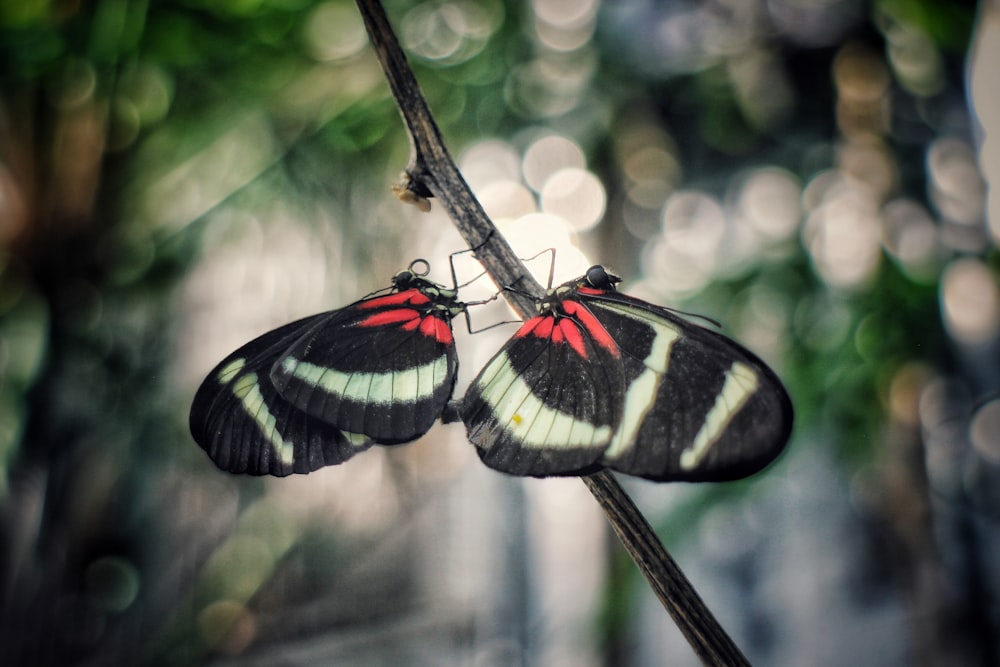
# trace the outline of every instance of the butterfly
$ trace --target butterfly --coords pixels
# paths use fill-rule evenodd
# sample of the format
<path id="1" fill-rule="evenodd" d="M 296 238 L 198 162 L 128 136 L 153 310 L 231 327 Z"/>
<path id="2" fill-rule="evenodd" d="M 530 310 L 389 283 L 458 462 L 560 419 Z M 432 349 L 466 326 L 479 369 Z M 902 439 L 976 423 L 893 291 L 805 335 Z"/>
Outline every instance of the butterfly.
<path id="1" fill-rule="evenodd" d="M 657 481 L 720 481 L 745 477 L 763 468 L 784 449 L 790 434 L 794 414 L 789 396 L 775 373 L 753 353 L 722 335 L 683 318 L 670 310 L 618 292 L 619 278 L 596 264 L 583 276 L 553 288 L 537 304 L 537 315 L 526 321 L 474 379 L 461 404 L 461 415 L 470 438 L 484 464 L 508 474 L 532 476 L 581 475 L 607 468 Z"/>
<path id="2" fill-rule="evenodd" d="M 227 356 L 209 373 L 195 394 L 188 422 L 194 439 L 220 469 L 236 473 L 283 476 L 293 473 L 306 473 L 345 461 L 375 444 L 391 445 L 412 441 L 427 432 L 442 412 L 454 389 L 458 364 L 450 321 L 467 307 L 457 299 L 457 291 L 426 280 L 429 264 L 419 259 L 393 277 L 391 287 L 368 296 L 345 307 L 301 319 L 261 335 Z"/>

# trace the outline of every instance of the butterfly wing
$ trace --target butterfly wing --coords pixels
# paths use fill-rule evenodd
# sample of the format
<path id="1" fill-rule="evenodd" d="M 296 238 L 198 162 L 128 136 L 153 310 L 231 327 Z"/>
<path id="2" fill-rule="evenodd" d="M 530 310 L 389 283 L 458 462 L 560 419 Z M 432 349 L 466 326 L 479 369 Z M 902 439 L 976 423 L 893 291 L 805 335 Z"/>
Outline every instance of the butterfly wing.
<path id="1" fill-rule="evenodd" d="M 783 450 L 790 434 L 794 414 L 788 394 L 772 370 L 752 353 L 726 337 L 681 318 L 667 310 L 617 292 L 597 291 L 579 297 L 614 339 L 622 351 L 626 387 L 622 402 L 622 418 L 601 462 L 609 468 L 659 481 L 720 481 L 745 477 L 763 468 Z"/>
<path id="2" fill-rule="evenodd" d="M 528 320 L 487 365 L 472 383 L 463 400 L 462 415 L 470 439 L 476 446 L 481 459 L 490 467 L 512 474 L 538 476 L 583 474 L 597 470 L 601 456 L 608 444 L 619 416 L 618 405 L 606 399 L 622 391 L 623 378 L 619 360 L 584 327 L 568 318 L 555 316 L 550 313 Z"/>
<path id="3" fill-rule="evenodd" d="M 437 294 L 429 296 L 419 289 L 409 290 L 366 299 L 340 310 L 332 321 L 318 321 L 294 341 L 272 367 L 270 377 L 281 397 L 303 412 L 349 432 L 362 433 L 381 444 L 396 444 L 410 441 L 426 433 L 441 414 L 453 391 L 458 365 L 450 324 L 452 299 L 443 299 L 443 307 L 435 307 Z"/>
<path id="4" fill-rule="evenodd" d="M 221 469 L 236 473 L 283 476 L 293 473 L 307 473 L 324 466 L 339 464 L 371 446 L 369 438 L 344 432 L 327 423 L 312 418 L 280 398 L 268 375 L 271 367 L 306 330 L 321 328 L 337 315 L 335 311 L 306 318 L 266 333 L 243 346 L 225 358 L 206 378 L 196 393 L 189 418 L 190 430 L 195 440 Z"/>

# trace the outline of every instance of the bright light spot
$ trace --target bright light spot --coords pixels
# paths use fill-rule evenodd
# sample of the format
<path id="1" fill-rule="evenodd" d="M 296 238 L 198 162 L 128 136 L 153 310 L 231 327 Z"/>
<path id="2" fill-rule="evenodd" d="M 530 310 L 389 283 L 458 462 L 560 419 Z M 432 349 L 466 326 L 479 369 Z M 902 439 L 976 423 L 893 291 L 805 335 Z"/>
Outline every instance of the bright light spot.
<path id="1" fill-rule="evenodd" d="M 203 574 L 215 589 L 234 599 L 247 600 L 258 591 L 260 587 L 273 570 L 275 563 L 275 555 L 273 549 L 263 538 L 255 536 L 235 534 L 212 555 L 205 567 Z"/>
<path id="2" fill-rule="evenodd" d="M 512 111 L 527 118 L 549 118 L 565 114 L 579 104 L 590 83 L 597 66 L 596 57 L 593 53 L 584 51 L 572 58 L 567 58 L 559 54 L 543 54 L 533 60 L 512 69 L 506 79 L 504 90 L 505 100 Z"/>
<path id="3" fill-rule="evenodd" d="M 598 5 L 597 0 L 532 0 L 535 17 L 535 30 L 540 42 L 547 47 L 557 51 L 572 51 L 585 45 L 592 37 Z"/>
<path id="4" fill-rule="evenodd" d="M 893 376 L 889 390 L 889 411 L 893 419 L 908 426 L 918 426 L 920 422 L 919 406 L 921 397 L 930 377 L 929 369 L 925 365 L 918 363 L 909 363 L 900 368 Z"/>
<path id="5" fill-rule="evenodd" d="M 366 45 L 368 41 L 367 34 L 357 9 L 353 4 L 334 2 L 327 2 L 317 6 L 306 21 L 305 28 L 305 38 L 307 50 L 317 61 L 326 62 L 347 59 L 359 53 Z"/>
<path id="6" fill-rule="evenodd" d="M 524 184 L 510 180 L 498 180 L 477 190 L 477 197 L 489 217 L 495 222 L 499 220 L 517 218 L 538 212 L 534 195 Z M 547 211 L 549 212 L 558 213 L 557 211 Z"/>
<path id="7" fill-rule="evenodd" d="M 865 137 L 873 135 L 882 135 L 887 131 L 889 122 L 887 100 L 890 77 L 881 55 L 855 43 L 851 43 L 839 50 L 834 62 L 834 74 L 839 100 L 837 107 L 837 121 L 842 132 L 849 137 Z"/>
<path id="8" fill-rule="evenodd" d="M 134 106 L 142 126 L 150 125 L 160 120 L 166 115 L 172 100 L 174 92 L 173 80 L 165 70 L 157 66 L 148 64 L 137 64 L 124 69 L 118 84 L 118 94 L 126 96 Z"/>
<path id="9" fill-rule="evenodd" d="M 205 607 L 198 615 L 197 622 L 199 634 L 203 642 L 209 647 L 224 654 L 233 655 L 239 654 L 250 645 L 257 633 L 257 625 L 253 614 L 245 605 L 233 600 L 219 600 Z"/>
<path id="10" fill-rule="evenodd" d="M 534 141 L 525 151 L 522 166 L 523 173 L 525 182 L 536 192 L 541 192 L 547 181 L 553 174 L 562 169 L 573 168 L 583 169 L 586 165 L 585 155 L 579 145 L 567 138 L 557 135 L 546 135 Z"/>
<path id="11" fill-rule="evenodd" d="M 970 440 L 975 450 L 985 459 L 993 463 L 1000 464 L 1000 399 L 993 399 L 980 407 L 973 416 L 970 425 Z"/>
<path id="12" fill-rule="evenodd" d="M 775 360 L 782 357 L 792 314 L 792 304 L 785 294 L 761 282 L 756 282 L 748 287 L 743 293 L 746 298 L 743 306 L 731 315 L 724 317 L 728 326 L 737 326 L 741 342 L 766 359 Z"/>
<path id="13" fill-rule="evenodd" d="M 662 147 L 646 145 L 622 157 L 622 169 L 627 178 L 626 188 L 628 198 L 643 208 L 653 209 L 662 206 L 681 178 L 681 167 L 675 155 Z"/>
<path id="14" fill-rule="evenodd" d="M 883 219 L 882 241 L 886 251 L 898 261 L 907 272 L 920 274 L 928 272 L 936 255 L 938 244 L 938 236 L 937 229 L 929 214 L 921 204 L 913 200 L 900 198 L 889 202 L 883 209 L 882 215 Z"/>
<path id="15" fill-rule="evenodd" d="M 851 330 L 851 312 L 844 302 L 834 294 L 827 292 L 814 297 L 802 299 L 797 305 L 792 320 L 796 335 L 806 347 L 818 351 L 834 351 L 843 344 Z"/>
<path id="16" fill-rule="evenodd" d="M 1000 244 L 1000 88 L 996 83 L 996 65 L 1000 60 L 1000 14 L 995 5 L 983 3 L 981 7 L 969 59 L 969 85 L 975 115 L 982 130 L 982 142 L 979 148 L 979 160 L 984 180 L 990 185 L 988 192 L 988 225 L 994 244 Z"/>
<path id="17" fill-rule="evenodd" d="M 980 225 L 984 212 L 986 187 L 975 161 L 975 155 L 970 145 L 961 139 L 950 137 L 945 137 L 935 141 L 928 150 L 927 163 L 930 180 L 930 198 L 944 217 L 952 221 L 967 225 Z"/>
<path id="18" fill-rule="evenodd" d="M 566 29 L 577 28 L 594 20 L 598 6 L 597 0 L 532 0 L 531 4 L 536 16 L 550 25 Z"/>
<path id="19" fill-rule="evenodd" d="M 809 215 L 803 230 L 803 241 L 811 256 L 815 267 L 820 276 L 832 286 L 846 288 L 860 287 L 872 277 L 879 263 L 881 224 L 870 194 L 852 187 L 836 188 L 828 194 L 823 204 Z"/>
<path id="20" fill-rule="evenodd" d="M 742 215 L 761 235 L 772 240 L 783 240 L 791 236 L 797 230 L 802 214 L 800 202 L 801 198 L 801 187 L 797 179 L 788 171 L 777 168 L 763 168 L 752 173 L 745 181 L 739 194 L 739 208 Z"/>
<path id="21" fill-rule="evenodd" d="M 872 102 L 882 99 L 886 93 L 890 82 L 890 78 L 883 61 L 879 55 L 856 43 L 850 43 L 841 49 L 835 57 L 834 66 L 834 76 L 840 96 L 848 103 Z"/>
<path id="22" fill-rule="evenodd" d="M 577 50 L 589 43 L 592 37 L 595 24 L 591 22 L 575 28 L 565 28 L 557 27 L 536 18 L 535 23 L 535 32 L 539 42 L 546 47 L 554 51 L 563 52 L 569 52 Z"/>
<path id="23" fill-rule="evenodd" d="M 604 188 L 596 176 L 584 169 L 576 168 L 565 168 L 558 171 L 547 180 L 541 192 L 541 208 L 543 212 L 559 216 L 567 220 L 577 232 L 592 228 L 600 221 L 605 211 L 606 197 Z"/>
<path id="24" fill-rule="evenodd" d="M 795 103 L 795 91 L 786 74 L 784 64 L 775 53 L 759 48 L 753 48 L 728 62 L 729 77 L 744 115 L 755 127 L 767 130 L 775 130 L 782 124 L 792 111 Z"/>
<path id="25" fill-rule="evenodd" d="M 843 30 L 857 20 L 856 12 L 839 0 L 768 0 L 766 4 L 772 26 L 790 41 L 811 46 L 826 46 L 842 38 Z"/>
<path id="26" fill-rule="evenodd" d="M 541 213 L 537 213 L 506 222 L 502 222 L 497 225 L 518 256 L 525 259 L 532 258 L 549 248 L 555 248 L 556 252 L 553 284 L 558 284 L 583 275 L 592 263 L 576 245 L 572 229 L 565 220 L 557 216 Z M 528 267 L 543 286 L 547 284 L 549 268 L 548 262 L 528 262 Z"/>
<path id="27" fill-rule="evenodd" d="M 972 258 L 954 260 L 945 270 L 941 279 L 941 298 L 945 324 L 949 332 L 957 341 L 970 345 L 983 344 L 995 338 L 1000 328 L 1000 292 L 993 274 L 980 260 Z"/>
<path id="28" fill-rule="evenodd" d="M 696 292 L 704 287 L 712 277 L 710 271 L 706 269 L 705 264 L 687 254 L 681 253 L 662 239 L 645 244 L 641 260 L 643 273 L 646 277 L 646 281 L 654 284 L 656 293 L 662 293 L 668 297 L 680 298 Z"/>
<path id="29" fill-rule="evenodd" d="M 473 2 L 447 2 L 442 4 L 426 3 L 416 5 L 403 18 L 401 30 L 401 40 L 408 50 L 428 60 L 440 61 L 451 65 L 463 62 L 479 53 L 502 20 L 502 15 L 498 9 L 492 13 L 482 6 Z"/>
<path id="30" fill-rule="evenodd" d="M 605 587 L 608 560 L 600 510 L 586 497 L 587 491 L 582 485 L 568 483 L 575 480 L 552 478 L 545 484 L 526 485 L 527 521 L 531 545 L 532 565 L 539 579 L 531 594 L 542 609 L 559 610 L 563 628 L 545 631 L 549 649 L 545 655 L 555 659 L 543 660 L 547 664 L 570 665 L 593 664 L 594 639 L 566 629 L 584 627 L 590 620 L 590 613 L 600 602 L 600 591 Z"/>
<path id="31" fill-rule="evenodd" d="M 338 226 L 329 220 L 317 220 L 315 225 L 289 217 L 286 212 L 261 210 L 264 221 L 232 209 L 225 209 L 214 214 L 207 228 L 204 257 L 187 276 L 184 288 L 185 313 L 188 319 L 180 346 L 186 352 L 174 367 L 182 383 L 194 382 L 226 354 L 258 334 L 299 317 L 328 310 L 341 301 L 341 295 L 328 290 L 328 266 L 341 267 L 333 283 L 348 300 L 355 298 L 352 271 L 338 254 L 341 249 Z"/>
<path id="32" fill-rule="evenodd" d="M 723 238 L 726 226 L 725 214 L 720 204 L 713 198 L 706 194 L 693 191 L 680 191 L 671 196 L 664 207 L 662 222 L 662 233 L 665 244 L 673 251 L 679 253 L 699 262 L 710 272 L 714 266 L 716 253 Z"/>
<path id="33" fill-rule="evenodd" d="M 927 382 L 920 398 L 919 411 L 921 426 L 925 433 L 931 434 L 948 429 L 951 425 L 962 420 L 967 413 L 967 406 L 971 399 L 967 387 L 963 382 L 953 379 L 938 376 L 931 379 Z"/>
<path id="34" fill-rule="evenodd" d="M 515 148 L 508 143 L 498 140 L 488 140 L 474 144 L 464 151 L 459 160 L 460 168 L 464 177 L 472 189 L 477 192 L 495 181 L 503 180 L 518 181 L 521 175 L 521 160 Z"/>
<path id="35" fill-rule="evenodd" d="M 890 63 L 896 73 L 896 77 L 902 85 L 917 95 L 930 96 L 940 91 L 944 82 L 943 63 L 939 52 L 933 42 L 926 33 L 914 26 L 895 25 L 890 26 L 886 34 L 888 45 L 887 51 Z"/>
<path id="36" fill-rule="evenodd" d="M 839 159 L 841 171 L 851 182 L 852 187 L 868 189 L 874 197 L 881 201 L 896 187 L 897 171 L 893 155 L 879 139 L 875 141 L 851 141 L 841 148 Z"/>
<path id="37" fill-rule="evenodd" d="M 803 190 L 802 201 L 803 206 L 807 211 L 811 211 L 821 206 L 828 196 L 847 187 L 842 173 L 834 167 L 815 174 Z"/>

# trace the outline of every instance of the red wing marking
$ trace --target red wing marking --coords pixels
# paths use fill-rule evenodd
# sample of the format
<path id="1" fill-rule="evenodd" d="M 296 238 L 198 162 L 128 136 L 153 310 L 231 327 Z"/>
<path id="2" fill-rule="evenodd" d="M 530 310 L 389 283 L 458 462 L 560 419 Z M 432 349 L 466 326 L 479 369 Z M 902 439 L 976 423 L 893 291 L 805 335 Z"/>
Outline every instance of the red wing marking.
<path id="1" fill-rule="evenodd" d="M 431 298 L 416 288 L 403 291 L 363 301 L 357 304 L 358 308 L 368 309 L 406 304 L 420 305 L 428 303 Z"/>
<path id="2" fill-rule="evenodd" d="M 358 326 L 369 327 L 383 326 L 402 323 L 401 328 L 406 331 L 419 330 L 421 334 L 434 338 L 437 342 L 449 345 L 453 340 L 452 332 L 448 323 L 440 318 L 433 316 L 423 316 L 416 310 L 404 308 L 396 308 L 374 314 L 358 322 Z"/>
<path id="3" fill-rule="evenodd" d="M 564 338 L 578 355 L 586 360 L 587 352 L 583 337 L 575 322 L 569 319 L 561 318 L 556 329 L 553 336 L 553 340 L 555 340 L 555 333 L 559 333 L 561 339 Z"/>
<path id="4" fill-rule="evenodd" d="M 620 356 L 617 344 L 597 318 L 580 302 L 568 299 L 561 302 L 562 309 L 581 323 L 595 342 L 616 357 Z M 580 288 L 581 292 L 586 288 Z"/>
<path id="5" fill-rule="evenodd" d="M 577 287 L 577 292 L 582 294 L 589 295 L 596 295 L 598 296 L 603 294 L 607 291 L 595 288 L 587 287 Z"/>
<path id="6" fill-rule="evenodd" d="M 522 338 L 533 332 L 536 327 L 545 319 L 543 316 L 537 316 L 530 319 L 523 324 L 514 335 L 514 338 Z"/>
<path id="7" fill-rule="evenodd" d="M 420 324 L 420 332 L 429 337 L 433 337 L 438 342 L 447 345 L 451 344 L 453 339 L 450 326 L 443 320 L 437 317 L 429 316 L 423 319 Z"/>
<path id="8" fill-rule="evenodd" d="M 542 320 L 534 329 L 533 334 L 541 338 L 550 338 L 554 327 L 555 317 L 551 315 L 543 316 Z"/>
<path id="9" fill-rule="evenodd" d="M 527 321 L 518 331 L 514 337 L 521 338 L 531 335 L 550 340 L 554 344 L 568 343 L 577 354 L 586 359 L 588 355 L 582 333 L 576 323 L 570 319 L 547 314 L 535 317 Z"/>
<path id="10" fill-rule="evenodd" d="M 358 326 L 371 327 L 381 326 L 414 320 L 420 317 L 420 313 L 416 310 L 405 308 L 395 308 L 374 314 L 358 322 Z M 413 327 L 418 326 L 415 323 Z"/>

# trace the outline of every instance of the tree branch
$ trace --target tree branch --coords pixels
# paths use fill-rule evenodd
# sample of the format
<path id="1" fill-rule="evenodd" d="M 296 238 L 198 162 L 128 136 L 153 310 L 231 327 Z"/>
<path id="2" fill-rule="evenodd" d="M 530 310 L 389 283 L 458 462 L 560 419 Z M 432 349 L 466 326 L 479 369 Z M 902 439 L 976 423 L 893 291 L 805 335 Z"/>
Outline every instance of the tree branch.
<path id="1" fill-rule="evenodd" d="M 526 294 L 543 297 L 544 291 L 516 255 L 485 213 L 447 151 L 440 132 L 380 4 L 377 0 L 356 0 L 372 43 L 408 130 L 411 148 L 410 160 L 399 189 L 409 201 L 422 201 L 428 192 L 441 203 L 486 270 L 498 286 L 517 285 L 525 294 L 505 292 L 505 296 L 523 320 L 535 314 L 535 304 Z M 614 530 L 662 603 L 702 661 L 708 665 L 749 665 L 746 659 L 707 608 L 640 512 L 610 472 L 602 471 L 582 479 L 605 512 Z"/>

